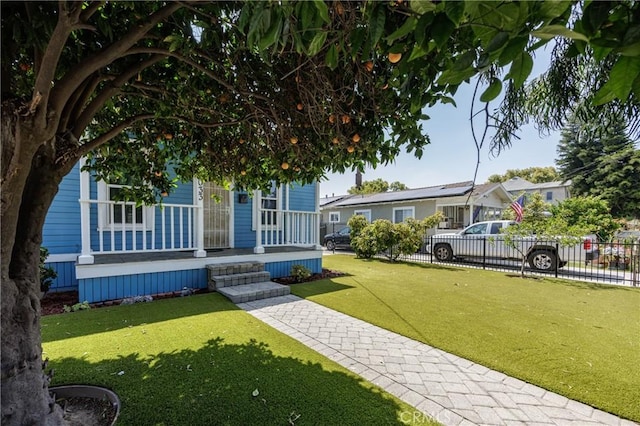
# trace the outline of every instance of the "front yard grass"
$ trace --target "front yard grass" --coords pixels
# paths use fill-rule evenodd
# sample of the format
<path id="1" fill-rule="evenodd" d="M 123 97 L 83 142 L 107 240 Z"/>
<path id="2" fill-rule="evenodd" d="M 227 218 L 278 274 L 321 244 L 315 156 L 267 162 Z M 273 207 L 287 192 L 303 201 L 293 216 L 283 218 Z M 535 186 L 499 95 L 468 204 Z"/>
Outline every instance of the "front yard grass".
<path id="1" fill-rule="evenodd" d="M 550 390 L 620 416 L 640 422 L 640 289 L 553 279 L 524 278 L 499 272 L 421 264 L 403 263 L 392 264 L 381 260 L 362 260 L 346 255 L 324 256 L 323 267 L 346 272 L 347 276 L 292 286 L 293 293 L 326 306 L 444 350 Z"/>
<path id="2" fill-rule="evenodd" d="M 295 340 L 262 323 L 216 293 L 42 317 L 43 356 L 50 358 L 49 367 L 55 369 L 52 385 L 80 383 L 109 387 L 119 395 L 123 407 L 117 425 L 342 425 L 424 424 L 425 416 L 415 415 L 416 410 Z"/>

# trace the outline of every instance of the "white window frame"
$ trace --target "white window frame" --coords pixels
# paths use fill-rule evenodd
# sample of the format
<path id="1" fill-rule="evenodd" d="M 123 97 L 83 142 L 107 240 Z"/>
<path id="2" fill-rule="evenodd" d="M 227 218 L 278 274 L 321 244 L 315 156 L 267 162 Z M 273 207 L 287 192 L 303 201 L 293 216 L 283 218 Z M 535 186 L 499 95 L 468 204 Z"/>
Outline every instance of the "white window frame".
<path id="1" fill-rule="evenodd" d="M 360 210 L 354 210 L 353 216 L 354 215 L 364 215 L 368 222 L 371 222 L 371 210 L 369 209 L 364 209 Z"/>
<path id="2" fill-rule="evenodd" d="M 401 223 L 405 221 L 409 218 L 415 218 L 415 207 L 413 206 L 406 206 L 402 207 L 394 207 L 393 210 L 393 223 Z M 403 218 L 402 222 L 396 222 L 396 212 L 399 211 L 408 211 L 410 212 L 408 216 L 404 217 Z"/>
<path id="3" fill-rule="evenodd" d="M 263 200 L 267 197 L 263 197 L 263 191 L 255 191 L 253 198 L 252 221 L 252 230 L 256 231 L 258 218 L 261 217 L 259 210 L 259 206 L 261 206 Z M 283 193 L 282 189 L 282 185 L 278 185 L 280 186 L 276 186 L 276 195 L 275 199 L 276 203 L 276 209 L 272 211 L 281 212 L 282 210 L 282 197 Z M 275 225 L 264 224 L 260 225 L 262 230 L 280 230 L 282 226 L 281 221 L 277 221 Z M 280 214 L 276 213 L 276 219 L 280 218 Z"/>
<path id="4" fill-rule="evenodd" d="M 99 231 L 114 229 L 112 230 L 122 231 L 123 229 L 127 231 L 134 229 L 134 223 L 112 223 L 111 218 L 111 209 L 110 204 L 98 203 L 98 221 Z M 154 207 L 150 206 L 142 205 L 142 222 L 135 222 L 135 231 L 151 231 L 154 227 Z M 100 180 L 97 187 L 98 199 L 99 202 L 110 201 L 110 190 L 113 188 L 125 188 L 129 185 L 110 184 Z M 120 208 L 120 203 L 116 203 L 115 208 Z"/>
<path id="5" fill-rule="evenodd" d="M 340 212 L 338 211 L 332 211 L 334 212 L 329 212 L 329 223 L 340 223 Z M 335 220 L 333 219 L 335 216 Z"/>

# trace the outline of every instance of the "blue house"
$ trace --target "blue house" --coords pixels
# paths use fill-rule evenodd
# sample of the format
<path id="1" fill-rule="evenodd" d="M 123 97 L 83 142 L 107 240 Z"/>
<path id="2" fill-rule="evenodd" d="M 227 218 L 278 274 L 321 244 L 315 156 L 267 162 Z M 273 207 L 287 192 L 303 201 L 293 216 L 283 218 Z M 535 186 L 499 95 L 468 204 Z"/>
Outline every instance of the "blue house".
<path id="1" fill-rule="evenodd" d="M 95 302 L 180 291 L 185 287 L 193 289 L 215 288 L 215 277 L 225 271 L 225 265 L 243 266 L 235 272 L 247 272 L 259 266 L 273 278 L 290 275 L 292 265 L 303 265 L 315 273 L 322 270 L 322 253 L 319 237 L 320 216 L 318 201 L 318 184 L 273 186 L 271 191 L 239 192 L 228 190 L 211 183 L 196 181 L 182 184 L 172 193 L 164 198 L 161 205 L 139 206 L 131 202 L 120 202 L 113 199 L 123 186 L 95 180 L 89 172 L 83 171 L 81 161 L 64 179 L 49 211 L 44 227 L 43 244 L 50 252 L 46 263 L 57 271 L 58 277 L 52 284 L 50 291 L 78 290 L 80 301 Z M 266 296 L 277 294 L 274 290 L 265 292 Z"/>

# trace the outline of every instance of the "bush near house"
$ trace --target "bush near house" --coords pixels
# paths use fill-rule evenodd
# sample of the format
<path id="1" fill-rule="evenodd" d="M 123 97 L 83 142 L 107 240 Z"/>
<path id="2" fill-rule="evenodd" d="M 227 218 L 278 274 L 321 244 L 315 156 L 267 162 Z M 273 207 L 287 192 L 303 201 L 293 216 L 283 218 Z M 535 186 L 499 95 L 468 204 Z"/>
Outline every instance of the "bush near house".
<path id="1" fill-rule="evenodd" d="M 427 229 L 436 225 L 443 217 L 441 211 L 421 220 L 410 218 L 404 222 L 395 224 L 386 219 L 378 219 L 369 224 L 363 216 L 357 215 L 349 219 L 348 224 L 351 229 L 351 246 L 359 258 L 370 258 L 378 254 L 382 254 L 394 262 L 400 255 L 411 255 L 418 251 L 422 244 Z"/>

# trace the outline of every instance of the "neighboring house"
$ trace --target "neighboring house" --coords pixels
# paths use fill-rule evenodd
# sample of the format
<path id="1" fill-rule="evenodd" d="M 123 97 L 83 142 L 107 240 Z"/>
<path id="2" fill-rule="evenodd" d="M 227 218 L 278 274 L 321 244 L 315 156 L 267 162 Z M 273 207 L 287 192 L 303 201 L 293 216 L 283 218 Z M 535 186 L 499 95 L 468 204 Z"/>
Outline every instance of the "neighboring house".
<path id="1" fill-rule="evenodd" d="M 437 211 L 441 211 L 445 217 L 434 232 L 445 232 L 454 229 L 461 229 L 471 223 L 486 220 L 499 219 L 504 209 L 508 207 L 511 197 L 499 183 L 474 185 L 471 181 L 400 191 L 361 195 L 350 195 L 325 203 L 320 207 L 322 224 L 327 224 L 330 233 L 333 226 L 337 230 L 345 226 L 351 216 L 359 214 L 364 216 L 370 221 L 378 219 L 388 219 L 395 223 L 401 222 L 408 218 L 422 219 L 433 214 Z"/>
<path id="2" fill-rule="evenodd" d="M 178 291 L 184 288 L 207 288 L 207 265 L 260 261 L 273 278 L 290 275 L 291 265 L 302 264 L 316 274 L 322 270 L 319 225 L 318 184 L 274 186 L 270 193 L 258 191 L 252 194 L 227 190 L 213 184 L 196 182 L 180 184 L 173 193 L 162 200 L 162 205 L 146 206 L 114 201 L 113 198 L 122 186 L 98 182 L 78 164 L 64 179 L 48 213 L 43 232 L 43 246 L 50 250 L 47 264 L 56 270 L 58 277 L 51 287 L 52 291 L 78 290 L 80 301 L 93 302 Z"/>
<path id="3" fill-rule="evenodd" d="M 558 181 L 535 184 L 519 177 L 515 177 L 501 184 L 514 198 L 519 196 L 523 193 L 529 194 L 538 193 L 542 196 L 543 201 L 553 204 L 556 204 L 570 197 L 570 189 L 571 181 L 564 182 Z"/>

